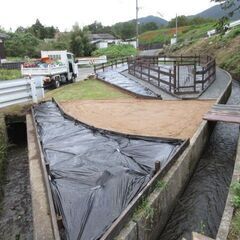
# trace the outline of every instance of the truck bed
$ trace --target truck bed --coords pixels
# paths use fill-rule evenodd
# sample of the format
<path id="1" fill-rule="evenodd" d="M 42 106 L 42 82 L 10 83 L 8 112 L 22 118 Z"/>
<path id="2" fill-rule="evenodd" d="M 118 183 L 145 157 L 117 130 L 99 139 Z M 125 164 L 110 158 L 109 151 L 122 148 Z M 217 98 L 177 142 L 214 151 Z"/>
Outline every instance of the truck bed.
<path id="1" fill-rule="evenodd" d="M 27 68 L 22 66 L 21 69 L 22 75 L 27 76 L 31 75 L 32 76 L 50 76 L 59 75 L 67 72 L 68 71 L 66 66 L 60 66 L 52 67 L 54 66 L 49 66 L 46 68 L 40 68 L 36 67 L 32 68 Z"/>

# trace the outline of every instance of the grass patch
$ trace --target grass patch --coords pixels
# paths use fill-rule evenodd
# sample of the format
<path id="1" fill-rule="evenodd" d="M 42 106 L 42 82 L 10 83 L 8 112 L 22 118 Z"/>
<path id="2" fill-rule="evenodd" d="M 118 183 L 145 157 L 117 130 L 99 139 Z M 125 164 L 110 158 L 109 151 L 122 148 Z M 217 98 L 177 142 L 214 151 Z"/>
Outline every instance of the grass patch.
<path id="1" fill-rule="evenodd" d="M 91 79 L 91 80 L 82 81 L 77 83 L 71 84 L 49 92 L 46 94 L 46 98 L 53 98 L 51 97 L 57 98 L 55 99 L 59 101 L 80 100 L 89 100 L 114 99 L 132 98 L 130 95 L 97 80 L 95 80 Z"/>
<path id="2" fill-rule="evenodd" d="M 228 239 L 232 240 L 236 240 L 239 239 L 240 233 L 240 183 L 238 182 L 236 183 L 234 183 L 231 187 L 231 191 L 233 195 L 233 197 L 232 202 L 235 208 L 235 212 L 232 220 L 230 232 L 228 238 Z"/>
<path id="3" fill-rule="evenodd" d="M 134 220 L 137 220 L 138 217 L 142 216 L 147 219 L 150 219 L 151 223 L 153 222 L 154 210 L 150 205 L 147 199 L 144 199 L 141 204 L 137 209 L 134 214 L 133 217 Z"/>
<path id="4" fill-rule="evenodd" d="M 0 80 L 11 80 L 15 79 L 22 78 L 21 71 L 19 70 L 12 70 L 4 69 L 0 69 Z"/>

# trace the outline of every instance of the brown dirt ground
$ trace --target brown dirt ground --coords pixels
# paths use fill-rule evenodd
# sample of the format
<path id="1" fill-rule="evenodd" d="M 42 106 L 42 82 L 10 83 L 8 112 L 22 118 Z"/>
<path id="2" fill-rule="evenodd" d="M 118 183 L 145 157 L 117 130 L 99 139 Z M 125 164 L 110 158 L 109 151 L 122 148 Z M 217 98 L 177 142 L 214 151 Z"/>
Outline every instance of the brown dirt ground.
<path id="1" fill-rule="evenodd" d="M 195 100 L 183 101 L 170 101 L 148 100 L 127 99 L 125 100 L 101 100 L 97 101 L 91 100 L 82 100 L 67 102 L 62 102 L 61 105 L 66 113 L 74 117 L 83 122 L 96 127 L 128 134 L 132 134 L 146 136 L 153 136 L 169 138 L 177 138 L 184 139 L 191 138 L 199 126 L 202 121 L 203 114 L 207 112 L 215 102 L 210 100 L 199 101 Z"/>

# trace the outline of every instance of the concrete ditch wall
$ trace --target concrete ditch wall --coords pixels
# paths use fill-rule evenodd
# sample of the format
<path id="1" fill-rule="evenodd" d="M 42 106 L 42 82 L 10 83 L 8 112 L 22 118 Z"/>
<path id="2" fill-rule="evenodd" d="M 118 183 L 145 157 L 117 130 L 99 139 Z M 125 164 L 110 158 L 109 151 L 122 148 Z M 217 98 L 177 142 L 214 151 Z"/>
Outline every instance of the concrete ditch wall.
<path id="1" fill-rule="evenodd" d="M 233 197 L 233 193 L 230 191 L 229 192 L 224 211 L 220 225 L 216 239 L 219 240 L 227 240 L 230 230 L 232 219 L 233 219 L 234 209 L 232 202 Z M 236 154 L 236 158 L 234 168 L 231 184 L 232 185 L 235 183 L 239 183 L 240 179 L 240 136 L 239 136 Z"/>
<path id="2" fill-rule="evenodd" d="M 116 238 L 118 240 L 150 240 L 157 239 L 160 233 L 163 229 L 176 204 L 177 200 L 190 178 L 203 151 L 215 124 L 203 121 L 200 127 L 191 140 L 189 146 L 162 180 L 162 188 L 156 188 L 152 194 L 147 198 L 144 205 L 138 209 L 132 217 L 131 221 L 125 224 L 125 227 Z M 217 103 L 226 103 L 231 93 L 232 82 L 230 81 L 222 95 L 218 98 Z"/>
<path id="3" fill-rule="evenodd" d="M 31 189 L 33 216 L 33 222 L 34 230 L 33 228 L 34 235 L 34 239 L 39 240 L 49 240 L 58 239 L 54 235 L 54 231 L 52 226 L 52 222 L 50 212 L 50 208 L 49 204 L 47 200 L 47 193 L 43 177 L 43 173 L 40 161 L 41 161 L 40 154 L 37 142 L 33 121 L 32 117 L 29 113 L 26 117 L 27 127 L 28 154 L 29 162 L 30 181 Z"/>

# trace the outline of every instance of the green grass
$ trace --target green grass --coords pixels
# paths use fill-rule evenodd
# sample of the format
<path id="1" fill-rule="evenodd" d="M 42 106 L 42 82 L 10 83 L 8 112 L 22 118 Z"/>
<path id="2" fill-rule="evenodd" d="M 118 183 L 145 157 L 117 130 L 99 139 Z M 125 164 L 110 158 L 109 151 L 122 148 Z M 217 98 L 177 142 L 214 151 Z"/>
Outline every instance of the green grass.
<path id="1" fill-rule="evenodd" d="M 22 77 L 21 72 L 20 70 L 14 70 L 0 69 L 0 80 L 10 80 L 17 79 Z"/>
<path id="2" fill-rule="evenodd" d="M 58 89 L 51 91 L 46 94 L 46 98 L 51 98 L 53 97 L 57 99 L 55 100 L 61 101 L 78 100 L 83 99 L 87 100 L 94 99 L 92 100 L 109 99 L 113 99 L 132 98 L 131 96 L 117 89 L 99 81 L 91 79 L 91 80 L 82 81 L 80 82 L 64 86 Z"/>
<path id="3" fill-rule="evenodd" d="M 233 195 L 232 203 L 235 208 L 235 212 L 232 221 L 231 226 L 230 233 L 228 237 L 228 239 L 235 240 L 239 239 L 240 233 L 240 183 L 238 182 L 231 186 L 231 191 Z"/>

